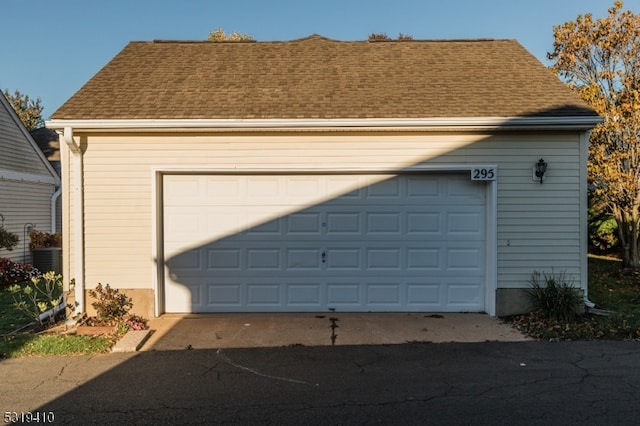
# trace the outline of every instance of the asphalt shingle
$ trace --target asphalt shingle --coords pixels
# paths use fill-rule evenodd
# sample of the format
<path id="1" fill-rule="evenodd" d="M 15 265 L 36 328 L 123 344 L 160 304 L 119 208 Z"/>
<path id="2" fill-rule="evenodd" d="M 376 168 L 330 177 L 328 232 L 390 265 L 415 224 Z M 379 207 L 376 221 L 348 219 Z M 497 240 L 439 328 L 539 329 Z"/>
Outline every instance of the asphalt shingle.
<path id="1" fill-rule="evenodd" d="M 367 41 L 336 41 L 315 35 L 303 39 L 284 42 L 198 42 L 174 41 L 131 42 L 86 84 L 52 115 L 53 119 L 143 119 L 396 118 L 565 116 L 597 116 L 593 111 L 515 40 Z"/>

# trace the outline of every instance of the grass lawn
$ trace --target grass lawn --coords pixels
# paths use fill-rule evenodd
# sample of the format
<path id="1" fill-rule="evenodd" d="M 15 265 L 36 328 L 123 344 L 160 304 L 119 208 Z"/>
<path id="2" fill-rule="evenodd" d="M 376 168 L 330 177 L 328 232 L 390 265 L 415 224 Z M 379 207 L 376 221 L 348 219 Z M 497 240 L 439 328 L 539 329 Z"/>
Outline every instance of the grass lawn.
<path id="1" fill-rule="evenodd" d="M 65 355 L 96 353 L 108 352 L 114 343 L 115 338 L 107 336 L 78 336 L 69 334 L 41 333 L 35 333 L 28 331 L 15 333 L 15 331 L 34 322 L 27 314 L 14 308 L 14 298 L 12 293 L 4 286 L 0 291 L 0 359 L 27 356 Z"/>
<path id="2" fill-rule="evenodd" d="M 17 311 L 13 308 L 14 298 L 13 294 L 6 288 L 0 287 L 0 335 L 3 335 L 12 332 L 21 327 L 27 325 L 33 321 L 31 320 L 27 314 L 21 311 Z"/>
<path id="3" fill-rule="evenodd" d="M 640 271 L 630 270 L 621 270 L 621 265 L 620 261 L 609 258 L 592 256 L 589 260 L 589 298 L 603 308 L 640 318 Z"/>
<path id="4" fill-rule="evenodd" d="M 101 336 L 52 335 L 41 335 L 35 334 L 23 333 L 10 336 L 4 336 L 0 337 L 0 359 L 5 358 L 12 358 L 28 356 L 65 355 L 73 355 L 99 353 L 108 352 L 114 343 L 112 338 Z"/>

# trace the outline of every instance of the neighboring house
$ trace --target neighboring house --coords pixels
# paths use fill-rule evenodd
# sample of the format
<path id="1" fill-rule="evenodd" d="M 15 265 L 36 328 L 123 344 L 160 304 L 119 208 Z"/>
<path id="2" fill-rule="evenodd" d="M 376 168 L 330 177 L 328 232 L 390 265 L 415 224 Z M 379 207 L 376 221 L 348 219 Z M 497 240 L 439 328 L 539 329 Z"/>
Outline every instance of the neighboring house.
<path id="1" fill-rule="evenodd" d="M 566 272 L 587 296 L 587 132 L 602 119 L 515 40 L 338 42 L 315 35 L 291 42 L 131 42 L 53 115 L 47 126 L 61 133 L 64 193 L 64 276 L 75 279 L 79 310 L 84 309 L 85 289 L 108 283 L 133 297 L 139 313 L 151 315 L 167 312 L 233 312 L 352 311 L 484 312 L 498 316 L 526 311 L 525 291 L 533 272 Z M 548 165 L 542 183 L 533 170 L 541 158 Z"/>
<path id="2" fill-rule="evenodd" d="M 52 232 L 52 221 L 55 221 L 55 211 L 52 207 L 56 200 L 56 191 L 60 184 L 60 179 L 16 114 L 4 94 L 0 93 L 0 221 L 6 229 L 18 235 L 20 239 L 18 246 L 11 251 L 0 249 L 0 257 L 7 257 L 18 262 L 31 262 L 29 247 L 29 231 L 33 228 L 45 232 Z"/>
<path id="3" fill-rule="evenodd" d="M 61 168 L 59 142 L 59 135 L 53 130 L 44 127 L 40 127 L 31 131 L 30 134 L 38 146 L 44 154 L 58 175 L 61 176 Z M 55 204 L 55 223 L 52 224 L 52 232 L 61 232 L 62 226 L 62 198 L 57 196 Z"/>

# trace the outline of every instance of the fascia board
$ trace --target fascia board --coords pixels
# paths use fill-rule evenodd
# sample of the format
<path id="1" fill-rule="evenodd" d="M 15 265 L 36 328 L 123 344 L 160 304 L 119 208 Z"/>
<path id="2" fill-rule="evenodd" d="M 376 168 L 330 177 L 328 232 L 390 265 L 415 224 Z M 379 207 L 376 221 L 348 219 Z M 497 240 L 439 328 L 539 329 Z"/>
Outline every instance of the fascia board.
<path id="1" fill-rule="evenodd" d="M 49 173 L 51 178 L 56 186 L 60 186 L 60 178 L 58 174 L 37 144 L 20 119 L 9 102 L 2 93 L 0 96 L 0 103 L 8 112 L 11 118 L 25 139 Z"/>
<path id="2" fill-rule="evenodd" d="M 0 168 L 0 181 L 6 180 L 7 181 L 23 182 L 39 184 L 50 184 L 56 186 L 60 186 L 59 178 L 57 179 L 57 175 L 50 176 L 23 172 L 11 170 L 4 169 Z"/>
<path id="3" fill-rule="evenodd" d="M 523 129 L 562 129 L 589 130 L 604 120 L 598 116 L 577 116 L 575 117 L 521 117 L 507 118 L 501 117 L 402 119 L 369 118 L 365 119 L 130 119 L 121 119 L 113 120 L 101 119 L 79 120 L 53 119 L 46 122 L 46 127 L 58 130 L 70 127 L 76 130 L 100 130 L 107 131 L 130 130 L 163 130 L 167 131 L 179 129 L 259 130 L 310 129 L 349 129 L 353 130 L 376 129 L 380 130 L 409 129 L 428 131 Z"/>

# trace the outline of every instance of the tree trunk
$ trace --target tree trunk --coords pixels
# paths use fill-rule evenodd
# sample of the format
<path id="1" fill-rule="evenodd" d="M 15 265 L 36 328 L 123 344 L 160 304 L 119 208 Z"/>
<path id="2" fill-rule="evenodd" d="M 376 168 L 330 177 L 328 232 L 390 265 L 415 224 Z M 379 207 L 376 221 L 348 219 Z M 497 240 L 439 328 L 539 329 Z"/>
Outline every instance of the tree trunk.
<path id="1" fill-rule="evenodd" d="M 620 252 L 623 262 L 623 266 L 628 267 L 632 263 L 630 254 L 629 233 L 629 228 L 622 211 L 617 205 L 612 205 L 612 212 L 617 224 L 617 228 L 619 241 L 620 245 Z"/>
<path id="2" fill-rule="evenodd" d="M 623 266 L 629 268 L 640 268 L 640 226 L 639 226 L 637 214 L 633 214 L 631 218 L 627 217 L 620 207 L 616 206 L 613 206 L 613 214 L 618 226 L 618 233 L 621 249 L 621 255 L 623 262 Z"/>

